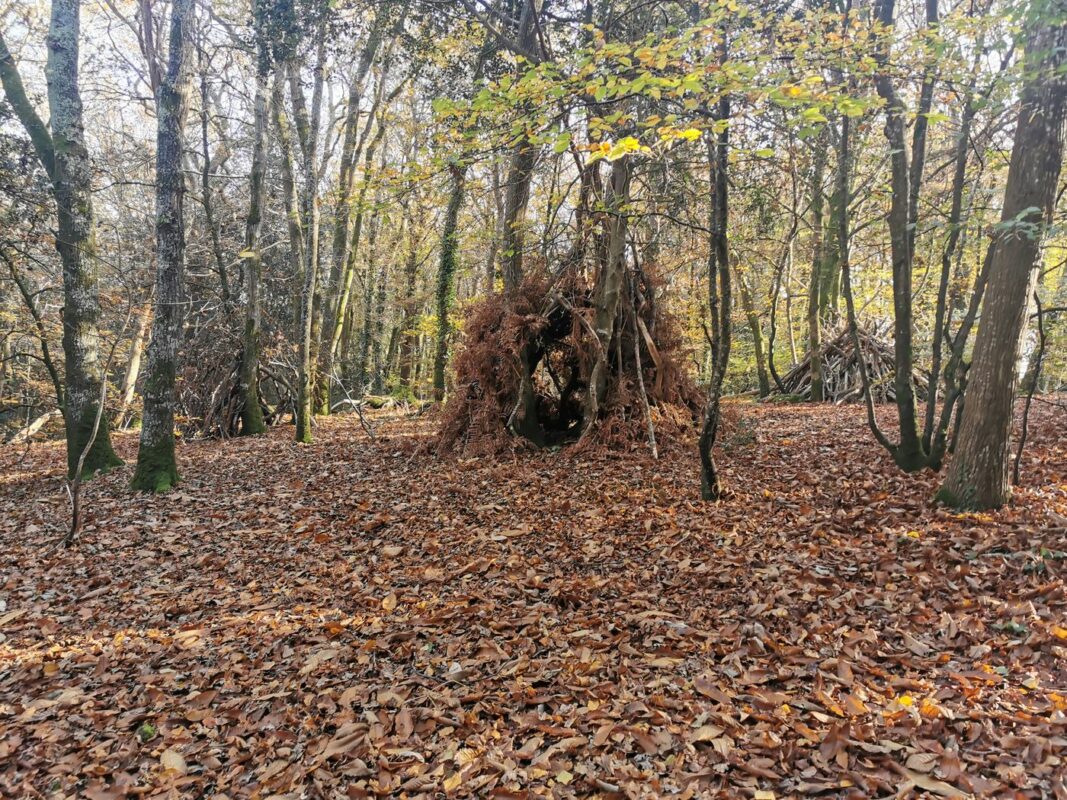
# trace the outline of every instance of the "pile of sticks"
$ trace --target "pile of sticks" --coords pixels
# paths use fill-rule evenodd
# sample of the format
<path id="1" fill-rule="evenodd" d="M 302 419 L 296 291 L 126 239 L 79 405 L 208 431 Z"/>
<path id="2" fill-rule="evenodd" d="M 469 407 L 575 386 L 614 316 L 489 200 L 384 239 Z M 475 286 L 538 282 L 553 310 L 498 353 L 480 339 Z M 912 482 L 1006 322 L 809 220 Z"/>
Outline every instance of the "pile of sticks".
<path id="1" fill-rule="evenodd" d="M 844 327 L 823 344 L 818 355 L 822 359 L 823 393 L 824 400 L 838 404 L 863 401 L 863 387 L 861 373 L 861 359 L 858 355 L 848 328 Z M 892 343 L 880 336 L 878 330 L 860 329 L 858 333 L 861 354 L 870 380 L 872 398 L 875 403 L 891 403 L 896 401 L 894 356 Z M 782 393 L 806 400 L 811 398 L 811 361 L 813 354 L 809 351 L 782 379 Z M 927 397 L 928 377 L 916 369 L 911 377 L 916 399 L 923 400 Z"/>

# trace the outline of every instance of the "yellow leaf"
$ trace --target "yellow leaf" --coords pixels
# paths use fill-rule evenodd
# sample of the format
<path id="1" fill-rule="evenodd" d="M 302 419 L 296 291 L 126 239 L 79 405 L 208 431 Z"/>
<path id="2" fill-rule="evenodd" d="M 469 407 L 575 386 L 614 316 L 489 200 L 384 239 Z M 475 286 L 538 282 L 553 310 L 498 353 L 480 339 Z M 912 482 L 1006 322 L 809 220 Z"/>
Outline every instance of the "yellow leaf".
<path id="1" fill-rule="evenodd" d="M 187 765 L 183 755 L 172 749 L 165 749 L 160 757 L 160 762 L 165 772 L 172 772 L 183 777 L 187 772 Z"/>
<path id="2" fill-rule="evenodd" d="M 1052 632 L 1054 636 L 1062 640 L 1067 640 L 1067 629 L 1057 625 L 1052 626 Z"/>
<path id="3" fill-rule="evenodd" d="M 680 132 L 679 136 L 689 141 L 694 141 L 701 137 L 701 130 L 694 128 L 689 128 Z"/>
<path id="4" fill-rule="evenodd" d="M 443 787 L 446 793 L 450 793 L 456 790 L 462 784 L 462 776 L 460 772 L 456 772 L 444 780 Z"/>
<path id="5" fill-rule="evenodd" d="M 479 755 L 479 751 L 469 748 L 462 748 L 457 751 L 454 757 L 454 761 L 460 768 L 464 767 L 474 761 Z"/>
<path id="6" fill-rule="evenodd" d="M 897 702 L 901 705 L 907 707 L 912 707 L 914 704 L 914 699 L 909 695 L 902 695 L 897 698 Z"/>
<path id="7" fill-rule="evenodd" d="M 561 784 L 566 785 L 570 784 L 574 777 L 569 771 L 563 770 L 556 775 L 556 781 Z"/>

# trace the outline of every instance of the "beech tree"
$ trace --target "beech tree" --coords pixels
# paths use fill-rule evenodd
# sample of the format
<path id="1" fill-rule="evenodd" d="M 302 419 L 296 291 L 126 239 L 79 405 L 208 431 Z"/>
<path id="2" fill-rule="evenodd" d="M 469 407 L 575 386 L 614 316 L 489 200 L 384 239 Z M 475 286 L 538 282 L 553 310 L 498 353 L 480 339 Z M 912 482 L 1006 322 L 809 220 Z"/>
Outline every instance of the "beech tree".
<path id="1" fill-rule="evenodd" d="M 1041 262 L 1042 244 L 1052 218 L 1067 133 L 1067 6 L 1060 0 L 1038 0 L 1028 9 L 1025 83 L 1020 104 L 1000 224 L 990 245 L 988 286 L 977 333 L 959 441 L 938 498 L 956 508 L 981 510 L 999 507 L 1010 499 L 1009 454 L 1015 392 L 1019 376 L 1019 359 L 1033 290 Z"/>
<path id="2" fill-rule="evenodd" d="M 50 117 L 47 126 L 28 97 L 21 76 L 4 39 L 0 34 L 0 79 L 8 101 L 33 144 L 37 156 L 50 181 L 58 218 L 54 244 L 62 262 L 64 303 L 63 308 L 63 345 L 65 372 L 62 395 L 58 399 L 65 421 L 68 469 L 72 478 L 84 451 L 89 448 L 81 468 L 87 477 L 123 463 L 113 452 L 109 432 L 109 421 L 100 408 L 104 379 L 100 355 L 99 265 L 97 261 L 92 195 L 92 171 L 85 139 L 82 102 L 79 85 L 80 0 L 53 0 L 48 34 L 46 74 Z"/>
<path id="3" fill-rule="evenodd" d="M 174 448 L 174 419 L 175 385 L 184 308 L 185 225 L 184 220 L 185 179 L 182 168 L 183 133 L 189 105 L 190 73 L 188 62 L 194 6 L 193 0 L 173 0 L 166 71 L 160 82 L 157 97 L 156 201 L 156 258 L 157 262 L 156 305 L 143 392 L 144 410 L 136 469 L 132 481 L 133 488 L 147 491 L 164 492 L 179 480 Z"/>

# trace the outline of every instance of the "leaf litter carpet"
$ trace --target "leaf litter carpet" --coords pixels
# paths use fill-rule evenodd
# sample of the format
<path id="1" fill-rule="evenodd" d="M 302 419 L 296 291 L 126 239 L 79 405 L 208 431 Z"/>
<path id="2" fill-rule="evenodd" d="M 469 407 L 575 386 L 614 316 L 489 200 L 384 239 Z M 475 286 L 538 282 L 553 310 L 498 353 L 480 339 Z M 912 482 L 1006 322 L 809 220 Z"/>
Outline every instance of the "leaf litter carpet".
<path id="1" fill-rule="evenodd" d="M 1044 403 L 1037 407 L 1016 505 L 995 514 L 955 514 L 930 506 L 937 476 L 902 476 L 869 438 L 859 408 L 741 407 L 743 423 L 719 457 L 735 497 L 717 506 L 696 500 L 697 462 L 692 444 L 670 446 L 657 463 L 645 451 L 524 454 L 492 460 L 440 459 L 419 453 L 430 422 L 379 415 L 373 443 L 351 415 L 323 421 L 311 446 L 295 446 L 286 427 L 254 440 L 188 443 L 179 448 L 182 487 L 159 498 L 129 492 L 129 465 L 86 487 L 87 525 L 76 549 L 55 548 L 68 520 L 60 448 L 48 443 L 0 451 L 0 794 L 10 798 L 645 797 L 1067 797 L 1067 626 L 1064 577 L 1067 566 L 1067 411 Z M 137 438 L 121 435 L 117 447 L 132 462 Z"/>

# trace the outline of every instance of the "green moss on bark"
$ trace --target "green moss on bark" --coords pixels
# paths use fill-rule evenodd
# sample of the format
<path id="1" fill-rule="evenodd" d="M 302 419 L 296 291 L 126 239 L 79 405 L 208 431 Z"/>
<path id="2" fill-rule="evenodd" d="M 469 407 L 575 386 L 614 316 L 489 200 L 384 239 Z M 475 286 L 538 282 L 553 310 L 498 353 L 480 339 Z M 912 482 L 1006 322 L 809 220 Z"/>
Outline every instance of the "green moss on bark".
<path id="1" fill-rule="evenodd" d="M 266 432 L 266 426 L 261 407 L 259 403 L 258 392 L 250 389 L 246 394 L 241 416 L 241 436 L 259 435 Z"/>
<path id="2" fill-rule="evenodd" d="M 124 463 L 113 450 L 107 431 L 107 419 L 102 418 L 95 438 L 82 467 L 82 479 L 87 480 L 97 474 L 102 474 Z M 67 420 L 67 441 L 68 477 L 73 479 L 82 453 L 92 436 L 96 418 L 96 405 L 87 408 L 80 420 Z"/>
<path id="3" fill-rule="evenodd" d="M 935 501 L 951 508 L 961 511 L 967 511 L 978 510 L 974 500 L 975 496 L 975 492 L 973 488 L 959 492 L 951 490 L 947 485 L 943 485 L 938 491 L 935 496 Z"/>
<path id="4" fill-rule="evenodd" d="M 157 493 L 165 492 L 177 485 L 180 479 L 176 464 L 173 441 L 169 438 L 152 446 L 140 445 L 137 466 L 130 486 L 135 490 Z"/>

